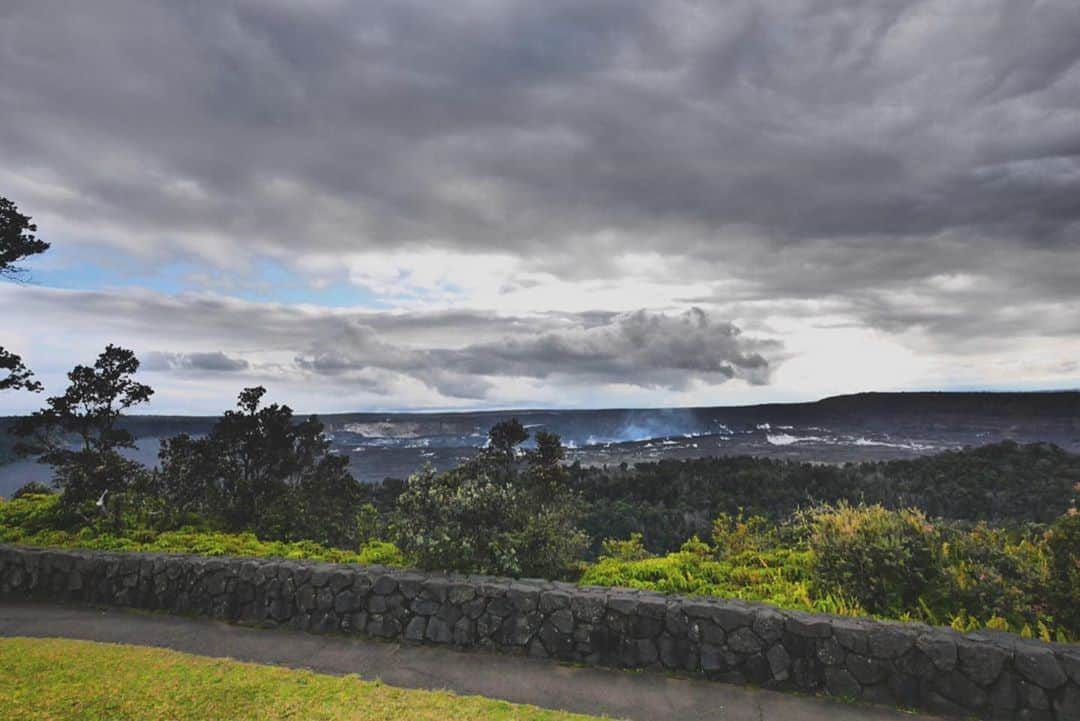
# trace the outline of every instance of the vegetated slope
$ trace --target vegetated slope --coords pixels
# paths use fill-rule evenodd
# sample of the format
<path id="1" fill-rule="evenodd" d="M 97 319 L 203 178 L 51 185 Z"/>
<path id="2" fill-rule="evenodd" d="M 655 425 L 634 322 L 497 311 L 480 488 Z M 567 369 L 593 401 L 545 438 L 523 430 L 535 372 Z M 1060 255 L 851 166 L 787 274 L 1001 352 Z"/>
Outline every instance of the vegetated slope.
<path id="1" fill-rule="evenodd" d="M 1003 523 L 1049 522 L 1065 511 L 1072 496 L 1072 487 L 1080 478 L 1080 457 L 1047 443 L 1026 444 L 1006 442 L 977 448 L 946 452 L 917 459 L 849 464 L 838 466 L 792 462 L 742 456 L 663 461 L 618 467 L 573 467 L 574 485 L 582 493 L 587 507 L 586 530 L 593 539 L 626 538 L 635 531 L 643 534 L 646 547 L 657 552 L 675 550 L 690 536 L 708 537 L 713 519 L 720 513 L 758 515 L 779 521 L 800 508 L 841 501 L 879 503 L 890 508 L 916 506 L 932 517 Z"/>

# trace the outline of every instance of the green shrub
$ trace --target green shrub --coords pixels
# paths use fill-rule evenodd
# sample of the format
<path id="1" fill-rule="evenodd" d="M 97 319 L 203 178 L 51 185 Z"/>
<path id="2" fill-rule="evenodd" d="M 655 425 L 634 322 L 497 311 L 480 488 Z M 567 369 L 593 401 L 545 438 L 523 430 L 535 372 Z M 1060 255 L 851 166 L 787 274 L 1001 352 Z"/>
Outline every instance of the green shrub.
<path id="1" fill-rule="evenodd" d="M 942 527 L 944 539 L 941 548 L 941 577 L 939 582 L 926 591 L 924 605 L 938 615 L 964 616 L 969 614 L 988 623 L 992 618 L 999 625 L 1003 622 L 1017 628 L 1038 623 L 1038 605 L 1047 571 L 1045 549 L 1033 543 L 1021 533 L 979 523 L 970 529 Z"/>
<path id="2" fill-rule="evenodd" d="M 940 575 L 938 532 L 919 510 L 890 511 L 879 505 L 855 506 L 841 504 L 835 507 L 822 507 L 813 512 L 810 545 L 814 555 L 814 585 L 820 594 L 842 592 L 873 613 L 890 614 L 912 609 Z"/>
<path id="3" fill-rule="evenodd" d="M 11 499 L 14 500 L 30 495 L 50 495 L 54 494 L 54 489 L 44 484 L 35 481 L 31 481 L 23 485 L 12 494 Z"/>
<path id="4" fill-rule="evenodd" d="M 579 581 L 585 585 L 616 586 L 654 590 L 659 592 L 717 596 L 767 602 L 787 608 L 814 610 L 815 604 L 810 592 L 810 554 L 806 551 L 778 548 L 765 551 L 733 554 L 720 560 L 713 558 L 711 547 L 696 539 L 690 539 L 677 553 L 633 560 L 606 555 L 586 568 Z"/>
<path id="5" fill-rule="evenodd" d="M 1056 621 L 1074 630 L 1080 630 L 1080 512 L 1075 508 L 1071 508 L 1069 512 L 1058 518 L 1046 533 L 1045 541 L 1049 556 L 1049 582 L 1047 590 L 1053 614 Z"/>
<path id="6" fill-rule="evenodd" d="M 754 515 L 746 517 L 741 509 L 736 517 L 726 513 L 720 513 L 713 523 L 712 534 L 716 555 L 721 556 L 748 551 L 759 550 L 776 545 L 777 536 L 775 524 L 762 516 Z"/>
<path id="7" fill-rule="evenodd" d="M 517 447 L 529 436 L 516 419 L 495 425 L 489 433 L 489 445 L 477 458 L 441 474 L 428 467 L 411 476 L 397 501 L 394 523 L 394 538 L 400 548 L 423 567 L 486 574 L 556 578 L 565 576 L 578 564 L 588 540 L 578 527 L 579 499 L 568 486 L 567 474 L 560 462 L 564 452 L 557 436 L 542 431 L 537 433 L 537 449 L 525 452 Z"/>
<path id="8" fill-rule="evenodd" d="M 10 543 L 23 534 L 33 534 L 49 529 L 57 528 L 61 522 L 60 497 L 56 494 L 26 494 L 8 501 L 0 500 L 0 539 Z"/>
<path id="9" fill-rule="evenodd" d="M 227 533 L 196 527 L 160 532 L 147 528 L 128 528 L 119 533 L 87 526 L 76 531 L 59 528 L 59 498 L 54 495 L 38 495 L 0 502 L 0 542 L 63 548 L 84 548 L 97 550 L 187 553 L 211 556 L 273 557 L 394 566 L 412 565 L 394 544 L 376 540 L 370 541 L 354 551 L 328 547 L 312 541 L 283 542 L 260 540 L 253 532 Z"/>
<path id="10" fill-rule="evenodd" d="M 614 559 L 621 561 L 638 561 L 652 556 L 644 546 L 641 533 L 633 533 L 626 539 L 607 539 L 602 542 L 602 557 Z"/>

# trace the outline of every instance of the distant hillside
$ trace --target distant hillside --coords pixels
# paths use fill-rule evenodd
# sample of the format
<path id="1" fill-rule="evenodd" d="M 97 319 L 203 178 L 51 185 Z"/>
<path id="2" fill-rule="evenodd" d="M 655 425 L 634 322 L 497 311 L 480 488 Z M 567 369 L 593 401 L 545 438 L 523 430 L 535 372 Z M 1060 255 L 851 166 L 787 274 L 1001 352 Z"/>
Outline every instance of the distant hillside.
<path id="1" fill-rule="evenodd" d="M 369 481 L 406 477 L 427 462 L 442 470 L 475 453 L 493 424 L 515 416 L 531 430 L 542 429 L 559 434 L 570 449 L 569 460 L 595 465 L 720 456 L 743 455 L 832 463 L 910 458 L 946 450 L 1010 440 L 1023 443 L 1048 441 L 1072 452 L 1080 452 L 1080 391 L 1055 392 L 949 392 L 865 393 L 830 397 L 815 402 L 686 408 L 573 410 L 518 409 L 445 413 L 342 413 L 321 415 L 337 451 L 348 456 L 354 476 Z M 197 435 L 207 432 L 217 417 L 142 415 L 125 418 L 122 424 L 141 441 L 133 456 L 142 463 L 154 464 L 159 439 L 182 433 Z M 27 461 L 16 462 L 11 450 L 14 441 L 6 431 L 10 418 L 0 418 L 0 467 L 0 496 L 27 481 L 48 479 L 48 470 Z"/>

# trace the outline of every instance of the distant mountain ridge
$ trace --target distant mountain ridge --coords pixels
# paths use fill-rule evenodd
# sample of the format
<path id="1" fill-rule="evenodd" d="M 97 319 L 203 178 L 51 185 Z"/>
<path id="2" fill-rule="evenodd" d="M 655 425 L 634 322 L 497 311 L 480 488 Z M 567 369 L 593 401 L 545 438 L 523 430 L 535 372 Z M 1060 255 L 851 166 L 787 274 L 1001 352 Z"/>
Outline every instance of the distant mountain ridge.
<path id="1" fill-rule="evenodd" d="M 724 455 L 750 455 L 829 463 L 913 457 L 964 446 L 979 446 L 1004 440 L 1052 442 L 1071 452 L 1080 452 L 1080 391 L 1042 392 L 873 392 L 833 396 L 810 402 L 685 408 L 597 409 L 518 409 L 450 412 L 365 412 L 320 414 L 337 452 L 349 456 L 352 472 L 364 481 L 406 477 L 427 462 L 442 470 L 475 453 L 485 441 L 488 429 L 499 421 L 517 417 L 530 430 L 542 429 L 559 434 L 569 449 L 569 459 L 587 464 L 611 464 Z M 149 466 L 155 464 L 158 440 L 181 433 L 204 435 L 217 420 L 216 416 L 135 415 L 121 421 L 139 440 L 139 449 L 130 455 Z M 0 418 L 0 496 L 29 479 L 48 479 L 48 469 L 26 460 L 16 460 L 11 451 L 14 439 L 4 431 L 13 418 Z"/>
<path id="2" fill-rule="evenodd" d="M 778 411 L 812 416 L 821 413 L 941 413 L 946 414 L 969 413 L 1000 416 L 1015 415 L 1080 416 L 1080 390 L 1060 391 L 874 391 L 828 396 L 815 401 L 766 403 L 749 405 L 580 409 L 568 408 L 534 408 L 446 411 L 363 411 L 315 414 L 329 422 L 349 420 L 356 418 L 374 421 L 388 417 L 400 419 L 429 418 L 433 416 L 484 417 L 499 417 L 515 414 L 565 413 L 600 414 L 616 412 L 717 411 L 750 416 Z M 141 429 L 156 431 L 176 426 L 196 428 L 219 417 L 215 415 L 135 414 L 127 417 L 127 422 L 137 422 Z M 0 423 L 6 424 L 18 416 L 0 416 Z"/>

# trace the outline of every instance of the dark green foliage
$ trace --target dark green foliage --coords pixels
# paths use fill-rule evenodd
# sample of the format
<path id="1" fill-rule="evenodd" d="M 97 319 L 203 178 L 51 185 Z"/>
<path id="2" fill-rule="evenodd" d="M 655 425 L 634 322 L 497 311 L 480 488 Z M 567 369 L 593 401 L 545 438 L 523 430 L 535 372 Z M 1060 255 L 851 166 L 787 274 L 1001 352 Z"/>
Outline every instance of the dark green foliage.
<path id="1" fill-rule="evenodd" d="M 12 431 L 23 439 L 18 448 L 22 452 L 38 456 L 38 461 L 52 465 L 55 471 L 54 484 L 63 491 L 61 507 L 70 518 L 88 520 L 96 516 L 107 515 L 115 526 L 120 527 L 129 492 L 135 491 L 144 480 L 144 468 L 120 455 L 119 449 L 135 447 L 132 434 L 116 425 L 123 411 L 148 400 L 153 392 L 151 388 L 134 380 L 139 364 L 133 352 L 110 344 L 92 366 L 77 366 L 68 374 L 69 386 L 63 395 L 48 398 L 46 408 L 16 422 Z M 72 438 L 77 439 L 74 448 L 70 442 Z"/>
<path id="2" fill-rule="evenodd" d="M 500 463 L 504 465 L 512 465 L 517 458 L 517 448 L 528 439 L 528 434 L 518 419 L 514 418 L 494 425 L 489 431 L 489 443 L 483 451 L 483 455 L 489 464 Z"/>
<path id="3" fill-rule="evenodd" d="M 1047 575 L 1045 559 L 1047 550 L 1037 527 L 1024 526 L 1011 528 L 993 527 L 983 522 L 973 525 L 938 520 L 934 525 L 940 530 L 941 544 L 940 562 L 943 570 L 942 577 L 923 594 L 924 603 L 931 609 L 964 609 L 982 618 L 995 617 L 1034 624 L 1036 610 L 1042 611 Z"/>
<path id="4" fill-rule="evenodd" d="M 940 542 L 936 530 L 921 512 L 910 509 L 892 513 L 880 506 L 857 507 L 842 504 L 835 508 L 823 507 L 810 513 L 810 547 L 814 554 L 814 582 L 821 594 L 840 589 L 869 612 L 882 614 L 897 614 L 914 607 L 919 599 L 938 579 Z"/>
<path id="5" fill-rule="evenodd" d="M 174 523 L 188 515 L 203 515 L 210 516 L 221 512 L 224 500 L 216 482 L 219 460 L 215 455 L 213 446 L 204 439 L 193 438 L 185 433 L 162 440 L 159 450 L 159 470 L 153 475 L 156 494 L 163 502 L 164 508 Z"/>
<path id="6" fill-rule="evenodd" d="M 888 508 L 917 507 L 929 516 L 989 522 L 1052 521 L 1069 501 L 1072 485 L 1080 475 L 1080 458 L 1048 443 L 1022 445 L 1006 442 L 978 448 L 947 452 L 912 460 L 833 465 L 800 463 L 744 456 L 662 461 L 627 467 L 571 467 L 572 485 L 583 495 L 587 508 L 583 529 L 596 541 L 591 551 L 599 552 L 599 539 L 642 533 L 646 547 L 658 552 L 673 551 L 692 535 L 708 537 L 713 520 L 722 513 L 760 515 L 778 522 L 798 509 L 844 501 L 878 503 Z"/>
<path id="7" fill-rule="evenodd" d="M 36 225 L 32 223 L 30 217 L 20 213 L 14 203 L 6 198 L 0 197 L 0 277 L 13 277 L 21 274 L 21 269 L 15 264 L 26 257 L 44 252 L 50 247 L 48 243 L 35 237 Z M 0 346 L 0 371 L 6 371 L 6 375 L 0 376 L 0 390 L 23 390 L 38 392 L 42 390 L 41 384 L 33 379 L 33 374 L 24 364 L 20 356 L 7 350 Z"/>
<path id="8" fill-rule="evenodd" d="M 309 539 L 325 545 L 339 547 L 357 547 L 363 543 L 377 540 L 383 529 L 374 532 L 370 527 L 366 529 L 367 537 L 361 540 L 359 522 L 364 494 L 363 489 L 347 470 L 348 457 L 325 452 L 299 478 L 299 483 L 294 492 L 295 504 L 290 504 L 289 511 L 295 517 L 286 527 L 293 527 L 288 537 Z"/>
<path id="9" fill-rule="evenodd" d="M 1047 589 L 1055 616 L 1063 623 L 1073 628 L 1080 628 L 1080 514 L 1074 506 L 1069 512 L 1059 518 L 1050 528 L 1046 535 L 1046 543 L 1050 557 L 1050 583 Z M 1076 488 L 1080 493 L 1080 482 Z"/>
<path id="10" fill-rule="evenodd" d="M 376 564 L 392 566 L 406 566 L 408 562 L 393 544 L 376 540 L 362 545 L 359 550 L 328 547 L 309 540 L 289 542 L 263 540 L 248 532 L 232 534 L 214 530 L 187 526 L 174 530 L 165 530 L 130 524 L 119 534 L 107 529 L 87 527 L 76 530 L 65 530 L 60 527 L 59 498 L 55 495 L 30 494 L 10 501 L 0 500 L 0 543 L 15 543 L 24 545 L 121 551 L 188 553 L 212 556 L 253 556 L 319 560 L 340 563 Z"/>
<path id="11" fill-rule="evenodd" d="M 43 533 L 52 533 L 64 525 L 64 519 L 60 510 L 58 497 L 54 494 L 26 494 L 6 501 L 0 499 L 0 540 L 7 542 L 16 542 L 28 537 Z"/>
<path id="12" fill-rule="evenodd" d="M 227 411 L 206 438 L 195 439 L 183 434 L 163 443 L 159 454 L 160 468 L 155 475 L 157 492 L 176 513 L 196 513 L 216 518 L 230 531 L 253 530 L 262 537 L 284 540 L 303 538 L 338 546 L 354 546 L 357 539 L 357 514 L 364 490 L 347 471 L 347 458 L 332 453 L 321 424 L 315 416 L 295 423 L 290 407 L 276 404 L 259 407 L 266 389 L 257 387 L 242 390 L 237 411 Z"/>
<path id="13" fill-rule="evenodd" d="M 477 458 L 440 475 L 428 467 L 413 475 L 398 498 L 394 524 L 397 544 L 423 567 L 503 575 L 559 577 L 580 557 L 586 539 L 576 525 L 580 514 L 577 497 L 569 488 L 566 472 L 560 462 L 564 454 L 558 438 L 551 434 L 538 434 L 538 448 L 526 453 L 518 448 L 529 436 L 515 419 L 492 427 L 489 446 Z"/>
<path id="14" fill-rule="evenodd" d="M 14 500 L 31 495 L 49 495 L 53 494 L 53 489 L 35 481 L 31 481 L 18 489 L 13 493 L 10 500 Z"/>
<path id="15" fill-rule="evenodd" d="M 10 352 L 0 345 L 0 372 L 7 373 L 0 376 L 0 390 L 25 390 L 39 393 L 43 388 L 39 381 L 33 380 L 33 374 L 24 364 L 20 356 Z"/>
<path id="16" fill-rule="evenodd" d="M 22 270 L 15 264 L 26 257 L 42 253 L 50 247 L 49 243 L 36 238 L 34 234 L 37 228 L 29 216 L 21 214 L 15 204 L 7 198 L 0 197 L 0 277 L 17 275 Z"/>
<path id="17" fill-rule="evenodd" d="M 649 554 L 636 535 L 627 540 L 605 540 L 600 558 L 585 569 L 581 583 L 645 588 L 668 592 L 714 595 L 770 602 L 783 607 L 857 616 L 869 615 L 951 626 L 962 632 L 986 628 L 1057 641 L 1080 640 L 1080 621 L 1075 614 L 1080 598 L 1080 575 L 1075 573 L 1080 553 L 1080 516 L 1065 514 L 1044 535 L 1043 527 L 1032 525 L 1006 529 L 965 522 L 927 519 L 912 508 L 894 511 L 878 506 L 845 506 L 813 508 L 779 524 L 765 522 L 759 517 L 717 519 L 713 546 L 691 537 L 678 551 L 660 556 Z"/>

